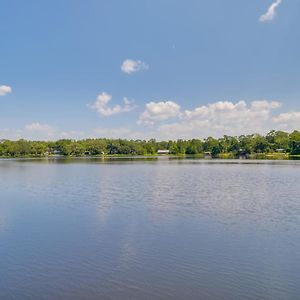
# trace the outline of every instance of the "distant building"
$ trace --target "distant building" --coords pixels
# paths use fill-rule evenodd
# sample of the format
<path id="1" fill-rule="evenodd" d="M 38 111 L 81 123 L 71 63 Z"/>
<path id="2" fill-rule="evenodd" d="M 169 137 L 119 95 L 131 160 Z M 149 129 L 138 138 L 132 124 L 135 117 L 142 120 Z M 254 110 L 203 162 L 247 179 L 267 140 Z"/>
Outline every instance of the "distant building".
<path id="1" fill-rule="evenodd" d="M 241 159 L 247 159 L 248 157 L 248 155 L 246 151 L 242 149 L 239 149 L 238 158 Z"/>
<path id="2" fill-rule="evenodd" d="M 204 158 L 207 159 L 212 158 L 212 152 L 204 152 Z"/>
<path id="3" fill-rule="evenodd" d="M 170 153 L 170 151 L 168 150 L 158 150 L 157 153 L 159 155 L 169 155 Z"/>
<path id="4" fill-rule="evenodd" d="M 55 155 L 63 155 L 62 151 L 54 149 L 53 151 L 52 149 L 52 154 Z"/>
<path id="5" fill-rule="evenodd" d="M 281 153 L 285 153 L 285 149 L 280 148 L 275 150 L 277 151 L 275 152 Z"/>

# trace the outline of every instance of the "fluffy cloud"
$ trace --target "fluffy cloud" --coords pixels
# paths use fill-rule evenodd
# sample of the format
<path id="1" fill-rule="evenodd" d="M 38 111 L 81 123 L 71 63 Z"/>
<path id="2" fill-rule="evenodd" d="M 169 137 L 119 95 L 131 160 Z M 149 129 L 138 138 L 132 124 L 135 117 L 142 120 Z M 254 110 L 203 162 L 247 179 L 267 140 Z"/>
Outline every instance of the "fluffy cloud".
<path id="1" fill-rule="evenodd" d="M 272 119 L 277 124 L 280 129 L 289 131 L 296 130 L 300 130 L 300 112 L 289 112 L 285 113 L 282 113 Z"/>
<path id="2" fill-rule="evenodd" d="M 36 140 L 41 139 L 46 140 L 50 140 L 58 137 L 57 130 L 53 127 L 49 125 L 45 124 L 42 124 L 38 122 L 35 122 L 24 126 L 23 135 L 28 139 L 32 139 Z"/>
<path id="3" fill-rule="evenodd" d="M 131 74 L 135 72 L 148 69 L 149 67 L 147 64 L 139 60 L 125 59 L 127 60 L 124 60 L 121 66 L 122 73 L 123 72 L 129 74 Z"/>
<path id="4" fill-rule="evenodd" d="M 133 130 L 126 128 L 95 128 L 89 136 L 92 138 L 102 137 L 109 138 L 114 138 L 119 139 L 117 138 L 136 139 L 148 139 L 152 137 L 149 133 L 145 133 L 138 131 Z"/>
<path id="5" fill-rule="evenodd" d="M 277 13 L 277 9 L 278 7 L 282 2 L 282 0 L 276 0 L 276 1 L 272 3 L 266 12 L 266 13 L 260 16 L 259 21 L 262 22 L 272 21 L 275 17 Z"/>
<path id="6" fill-rule="evenodd" d="M 180 121 L 169 124 L 165 124 L 158 127 L 158 133 L 161 138 L 165 139 L 174 138 L 172 139 L 183 138 L 202 137 L 210 136 L 235 135 L 248 134 L 258 132 L 263 133 L 272 128 L 271 122 L 272 122 L 271 114 L 272 110 L 280 107 L 280 103 L 276 101 L 269 101 L 264 100 L 260 101 L 254 101 L 248 106 L 245 101 L 240 101 L 236 103 L 228 101 L 222 101 L 198 107 L 193 110 L 187 110 L 180 114 Z"/>
<path id="7" fill-rule="evenodd" d="M 68 132 L 61 131 L 57 128 L 53 126 L 47 124 L 43 124 L 38 122 L 34 122 L 29 124 L 28 124 L 21 128 L 17 129 L 8 128 L 0 129 L 0 139 L 5 139 L 16 140 L 20 139 L 35 140 L 56 140 L 64 138 L 73 139 L 78 139 L 86 137 L 87 135 L 86 133 L 79 131 L 66 131 Z"/>
<path id="8" fill-rule="evenodd" d="M 227 101 L 220 101 L 197 107 L 192 110 L 181 110 L 177 103 L 170 101 L 156 103 L 152 102 L 146 104 L 146 109 L 140 116 L 139 124 L 154 125 L 150 129 L 146 127 L 141 127 L 140 129 L 118 128 L 97 128 L 86 131 L 63 131 L 50 125 L 37 122 L 30 123 L 19 129 L 0 129 L 0 139 L 11 139 L 15 140 L 21 138 L 33 140 L 55 140 L 63 138 L 74 139 L 105 137 L 110 138 L 145 139 L 156 138 L 160 140 L 174 139 L 203 138 L 210 136 L 219 137 L 226 135 L 236 135 L 258 133 L 264 134 L 273 129 L 291 131 L 300 129 L 300 111 L 273 113 L 282 105 L 277 101 L 260 100 L 247 103 L 244 101 L 235 102 Z"/>
<path id="9" fill-rule="evenodd" d="M 109 116 L 117 114 L 123 112 L 128 112 L 135 108 L 135 107 L 130 100 L 126 97 L 123 99 L 124 103 L 124 105 L 122 106 L 118 104 L 112 107 L 109 107 L 108 104 L 111 100 L 113 96 L 105 92 L 102 92 L 102 93 L 98 95 L 96 100 L 94 104 L 90 105 L 88 105 L 88 107 L 95 110 L 100 114 L 104 116 Z"/>
<path id="10" fill-rule="evenodd" d="M 25 126 L 25 130 L 33 132 L 34 131 L 45 131 L 49 133 L 52 133 L 54 129 L 50 126 L 45 124 L 42 124 L 38 122 L 36 122 L 26 125 Z"/>
<path id="11" fill-rule="evenodd" d="M 23 138 L 23 139 L 38 140 L 50 140 L 54 139 L 59 138 L 59 134 L 57 130 L 53 127 L 49 125 L 45 124 L 42 124 L 38 122 L 33 122 L 35 123 L 28 124 L 23 127 L 24 128 L 18 129 L 10 129 L 8 128 L 0 129 L 0 138 L 3 139 L 8 139 L 17 140 Z"/>
<path id="12" fill-rule="evenodd" d="M 5 85 L 1 85 L 0 88 L 0 96 L 5 96 L 7 94 L 12 92 L 12 88 L 9 86 Z"/>
<path id="13" fill-rule="evenodd" d="M 151 102 L 146 104 L 146 108 L 145 110 L 140 116 L 138 123 L 141 124 L 145 124 L 152 125 L 156 122 L 165 120 L 179 116 L 180 112 L 180 106 L 176 103 L 172 101 L 168 101 L 162 102 L 164 101 L 160 102 Z"/>

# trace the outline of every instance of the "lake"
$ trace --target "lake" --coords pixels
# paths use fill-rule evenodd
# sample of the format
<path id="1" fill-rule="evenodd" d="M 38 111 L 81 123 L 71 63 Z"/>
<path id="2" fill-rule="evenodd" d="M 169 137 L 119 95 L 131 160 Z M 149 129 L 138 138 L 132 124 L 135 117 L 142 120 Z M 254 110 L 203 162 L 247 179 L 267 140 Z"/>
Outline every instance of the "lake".
<path id="1" fill-rule="evenodd" d="M 0 299 L 206 299 L 300 299 L 300 161 L 264 161 L 173 159 L 110 159 L 82 159 L 0 160 Z"/>

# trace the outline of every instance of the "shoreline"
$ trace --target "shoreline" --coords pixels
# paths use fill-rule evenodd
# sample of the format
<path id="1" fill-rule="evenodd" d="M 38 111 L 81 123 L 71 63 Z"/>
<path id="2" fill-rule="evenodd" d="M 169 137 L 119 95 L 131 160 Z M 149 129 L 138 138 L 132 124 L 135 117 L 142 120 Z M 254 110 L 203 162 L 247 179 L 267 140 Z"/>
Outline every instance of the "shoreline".
<path id="1" fill-rule="evenodd" d="M 215 160 L 225 160 L 243 161 L 264 160 L 269 161 L 274 160 L 279 161 L 296 160 L 300 160 L 300 155 L 264 154 L 251 154 L 246 158 L 240 158 L 228 153 L 225 153 L 218 156 L 208 158 L 201 154 L 197 155 L 124 155 L 120 154 L 108 155 L 86 155 L 82 156 L 70 155 L 59 155 L 37 156 L 33 156 L 29 155 L 25 156 L 0 156 L 0 160 L 24 160 L 28 159 L 39 160 L 45 160 L 49 159 L 53 160 L 57 159 L 57 160 L 61 159 L 65 160 L 72 159 L 103 159 L 101 160 L 110 159 L 165 159 L 196 159 L 208 161 Z"/>

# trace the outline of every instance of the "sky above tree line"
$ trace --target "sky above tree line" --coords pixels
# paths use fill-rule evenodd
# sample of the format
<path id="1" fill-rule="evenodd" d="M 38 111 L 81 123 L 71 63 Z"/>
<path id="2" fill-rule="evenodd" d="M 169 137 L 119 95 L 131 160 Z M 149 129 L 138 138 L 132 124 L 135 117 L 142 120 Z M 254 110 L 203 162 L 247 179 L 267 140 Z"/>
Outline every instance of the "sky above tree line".
<path id="1" fill-rule="evenodd" d="M 158 139 L 199 138 L 210 136 L 235 135 L 255 133 L 264 134 L 272 129 L 290 131 L 300 129 L 300 30 L 300 2 L 296 0 L 227 0 L 198 1 L 148 0 L 109 1 L 95 0 L 11 1 L 5 0 L 1 2 L 0 19 L 0 138 L 17 139 L 21 138 L 51 140 L 63 138 L 79 139 L 93 137 L 145 139 L 154 138 Z"/>

